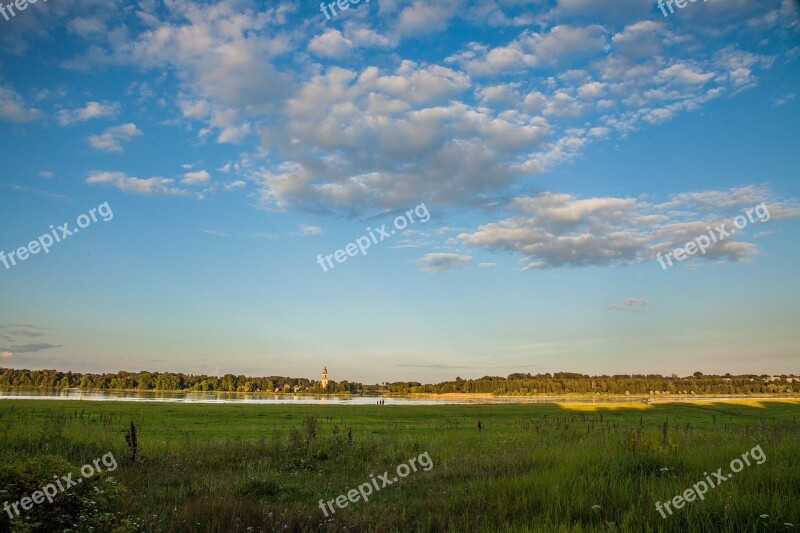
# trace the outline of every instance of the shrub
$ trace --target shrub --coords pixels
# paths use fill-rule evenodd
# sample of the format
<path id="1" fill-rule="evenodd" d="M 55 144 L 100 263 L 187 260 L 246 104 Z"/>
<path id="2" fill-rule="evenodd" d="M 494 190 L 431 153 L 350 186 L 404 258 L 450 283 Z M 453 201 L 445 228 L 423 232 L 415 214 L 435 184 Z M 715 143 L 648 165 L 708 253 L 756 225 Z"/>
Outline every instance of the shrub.
<path id="1" fill-rule="evenodd" d="M 0 517 L 0 531 L 8 531 L 12 533 L 26 533 L 60 531 L 68 532 L 93 530 L 120 533 L 135 531 L 133 524 L 112 510 L 123 489 L 113 478 L 98 473 L 88 478 L 81 478 L 79 470 L 61 456 L 44 455 L 0 469 L 0 487 L 3 487 L 2 500 L 11 504 L 31 495 L 49 483 L 55 484 L 55 475 L 65 489 L 57 493 L 50 503 L 47 499 L 26 511 L 18 504 L 20 515 L 10 519 L 5 510 Z M 67 489 L 67 483 L 61 480 L 61 476 L 73 473 L 72 481 L 82 481 Z"/>

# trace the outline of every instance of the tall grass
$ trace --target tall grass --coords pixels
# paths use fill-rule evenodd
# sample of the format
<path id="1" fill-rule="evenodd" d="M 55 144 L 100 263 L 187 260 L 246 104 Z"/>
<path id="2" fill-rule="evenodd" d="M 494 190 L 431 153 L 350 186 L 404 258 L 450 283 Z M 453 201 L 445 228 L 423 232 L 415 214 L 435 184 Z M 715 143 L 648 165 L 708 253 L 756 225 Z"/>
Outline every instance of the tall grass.
<path id="1" fill-rule="evenodd" d="M 10 466 L 43 454 L 58 456 L 78 466 L 111 450 L 121 463 L 113 475 L 128 495 L 114 502 L 115 510 L 135 520 L 138 530 L 171 532 L 360 531 L 776 531 L 800 528 L 800 431 L 798 402 L 673 404 L 580 410 L 554 405 L 396 406 L 303 406 L 134 404 L 118 402 L 4 401 L 0 403 L 0 462 Z M 317 505 L 361 484 L 426 451 L 434 462 L 433 470 L 417 472 L 326 518 Z M 767 456 L 765 464 L 748 466 L 728 481 L 664 519 L 655 509 L 655 502 L 670 500 L 721 466 L 727 472 L 730 461 L 759 444 Z M 133 464 L 124 436 L 133 421 L 139 437 L 137 464 Z"/>

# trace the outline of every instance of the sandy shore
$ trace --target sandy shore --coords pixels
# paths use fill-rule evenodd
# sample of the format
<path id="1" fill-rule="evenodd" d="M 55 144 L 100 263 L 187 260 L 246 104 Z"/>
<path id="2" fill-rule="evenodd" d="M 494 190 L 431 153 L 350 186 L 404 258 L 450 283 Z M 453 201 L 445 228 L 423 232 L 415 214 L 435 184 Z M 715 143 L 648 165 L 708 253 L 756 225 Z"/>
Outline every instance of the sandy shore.
<path id="1" fill-rule="evenodd" d="M 497 399 L 508 400 L 557 402 L 562 401 L 590 401 L 594 402 L 617 401 L 643 402 L 644 399 L 649 399 L 651 403 L 656 403 L 680 401 L 743 401 L 747 400 L 760 401 L 800 401 L 800 396 L 796 395 L 789 396 L 785 395 L 761 395 L 757 396 L 749 395 L 663 395 L 656 396 L 636 395 L 604 395 L 582 394 L 551 396 L 542 395 L 528 396 L 520 396 L 504 395 L 496 396 L 490 393 L 445 393 L 441 394 L 427 393 L 415 393 L 406 395 L 394 394 L 387 394 L 386 397 L 402 397 L 426 399 L 473 399 L 478 400 Z"/>

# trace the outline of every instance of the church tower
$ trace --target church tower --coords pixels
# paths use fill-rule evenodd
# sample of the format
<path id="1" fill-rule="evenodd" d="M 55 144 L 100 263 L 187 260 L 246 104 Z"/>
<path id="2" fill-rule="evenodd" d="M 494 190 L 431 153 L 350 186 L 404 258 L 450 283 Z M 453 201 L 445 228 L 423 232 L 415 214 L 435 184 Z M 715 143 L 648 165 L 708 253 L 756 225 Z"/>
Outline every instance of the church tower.
<path id="1" fill-rule="evenodd" d="M 324 367 L 322 373 L 321 385 L 323 390 L 327 389 L 328 381 L 328 374 L 327 367 Z"/>

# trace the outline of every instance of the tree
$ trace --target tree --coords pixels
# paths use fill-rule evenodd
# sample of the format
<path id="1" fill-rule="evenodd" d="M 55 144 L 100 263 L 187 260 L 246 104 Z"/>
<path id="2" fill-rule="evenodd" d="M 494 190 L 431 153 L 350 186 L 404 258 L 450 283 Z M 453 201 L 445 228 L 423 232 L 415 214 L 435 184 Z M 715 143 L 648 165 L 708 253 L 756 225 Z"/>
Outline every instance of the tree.
<path id="1" fill-rule="evenodd" d="M 141 390 L 151 390 L 154 386 L 154 382 L 152 374 L 148 372 L 141 372 L 138 376 L 136 389 Z"/>
<path id="2" fill-rule="evenodd" d="M 226 374 L 222 377 L 221 384 L 221 390 L 225 391 L 232 392 L 236 391 L 236 378 L 231 374 Z"/>

